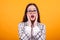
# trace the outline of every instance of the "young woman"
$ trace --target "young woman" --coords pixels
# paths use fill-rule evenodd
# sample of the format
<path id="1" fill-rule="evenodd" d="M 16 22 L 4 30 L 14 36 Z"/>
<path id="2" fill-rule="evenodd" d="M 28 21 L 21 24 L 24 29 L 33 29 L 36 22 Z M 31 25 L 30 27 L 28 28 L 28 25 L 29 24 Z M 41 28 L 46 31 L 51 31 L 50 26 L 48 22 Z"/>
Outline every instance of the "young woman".
<path id="1" fill-rule="evenodd" d="M 23 20 L 20 24 L 19 22 L 18 28 L 19 34 L 19 39 L 24 40 L 46 40 L 45 36 L 46 38 L 45 33 L 46 33 L 45 30 L 45 25 L 41 23 L 39 13 L 39 11 L 36 5 L 37 4 L 31 3 L 29 4 L 28 4 L 26 8 L 24 18 L 23 16 Z"/>

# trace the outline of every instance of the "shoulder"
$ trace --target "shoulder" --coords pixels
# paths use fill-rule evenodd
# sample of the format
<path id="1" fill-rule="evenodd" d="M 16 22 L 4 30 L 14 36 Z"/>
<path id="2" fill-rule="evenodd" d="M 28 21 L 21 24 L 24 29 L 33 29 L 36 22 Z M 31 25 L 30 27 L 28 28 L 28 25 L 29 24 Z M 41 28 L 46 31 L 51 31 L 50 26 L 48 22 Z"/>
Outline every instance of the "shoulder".
<path id="1" fill-rule="evenodd" d="M 38 21 L 38 25 L 40 29 L 45 29 L 45 27 L 46 27 L 44 23 L 39 23 Z"/>
<path id="2" fill-rule="evenodd" d="M 24 26 L 24 22 L 20 22 L 19 24 L 18 22 L 18 27 L 23 27 Z"/>
<path id="3" fill-rule="evenodd" d="M 27 22 L 20 22 L 19 24 L 18 22 L 18 27 L 23 27 L 27 25 Z"/>

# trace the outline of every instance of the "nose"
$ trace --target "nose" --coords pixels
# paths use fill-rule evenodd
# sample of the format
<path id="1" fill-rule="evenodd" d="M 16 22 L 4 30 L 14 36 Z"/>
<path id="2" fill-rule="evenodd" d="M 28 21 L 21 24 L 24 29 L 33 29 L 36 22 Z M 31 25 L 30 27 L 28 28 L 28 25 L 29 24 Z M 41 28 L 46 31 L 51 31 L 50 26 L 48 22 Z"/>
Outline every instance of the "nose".
<path id="1" fill-rule="evenodd" d="M 29 13 L 33 15 L 35 13 L 33 12 Z"/>

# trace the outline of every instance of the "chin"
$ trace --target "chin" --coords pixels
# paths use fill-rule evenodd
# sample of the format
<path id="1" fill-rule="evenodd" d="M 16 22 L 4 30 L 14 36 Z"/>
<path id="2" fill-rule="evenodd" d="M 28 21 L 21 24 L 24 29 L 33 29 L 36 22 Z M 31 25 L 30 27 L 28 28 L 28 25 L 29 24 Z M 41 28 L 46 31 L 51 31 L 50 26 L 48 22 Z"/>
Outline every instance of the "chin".
<path id="1" fill-rule="evenodd" d="M 35 21 L 35 18 L 31 18 L 31 21 Z"/>
<path id="2" fill-rule="evenodd" d="M 35 19 L 31 19 L 31 21 L 35 21 Z"/>

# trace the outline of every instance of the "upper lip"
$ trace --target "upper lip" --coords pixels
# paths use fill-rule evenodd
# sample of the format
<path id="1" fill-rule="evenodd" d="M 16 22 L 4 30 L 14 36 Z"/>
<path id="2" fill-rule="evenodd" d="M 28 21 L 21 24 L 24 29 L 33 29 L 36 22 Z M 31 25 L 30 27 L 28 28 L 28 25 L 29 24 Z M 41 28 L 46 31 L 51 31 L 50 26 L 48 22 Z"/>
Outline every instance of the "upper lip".
<path id="1" fill-rule="evenodd" d="M 35 15 L 31 15 L 32 19 L 34 16 Z"/>

